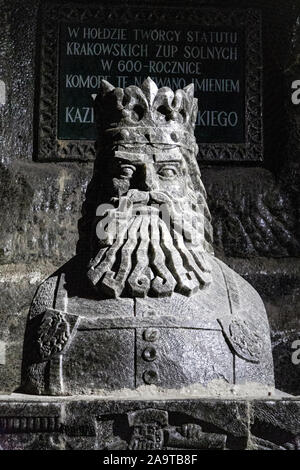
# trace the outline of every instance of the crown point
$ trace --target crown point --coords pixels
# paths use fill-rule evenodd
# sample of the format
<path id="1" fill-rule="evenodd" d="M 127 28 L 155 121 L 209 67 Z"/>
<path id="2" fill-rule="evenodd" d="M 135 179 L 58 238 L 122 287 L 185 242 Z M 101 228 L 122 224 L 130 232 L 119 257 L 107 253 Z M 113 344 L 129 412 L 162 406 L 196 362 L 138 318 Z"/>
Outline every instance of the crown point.
<path id="1" fill-rule="evenodd" d="M 194 96 L 194 83 L 190 83 L 190 84 L 183 88 L 183 89 L 189 97 L 189 98 L 193 98 Z"/>
<path id="2" fill-rule="evenodd" d="M 158 90 L 158 88 L 154 81 L 149 77 L 147 77 L 142 84 L 141 87 L 146 97 L 150 104 L 151 106 L 153 102 Z"/>
<path id="3" fill-rule="evenodd" d="M 103 79 L 101 81 L 101 89 L 102 95 L 105 95 L 115 89 L 115 88 L 112 84 L 107 81 Z"/>

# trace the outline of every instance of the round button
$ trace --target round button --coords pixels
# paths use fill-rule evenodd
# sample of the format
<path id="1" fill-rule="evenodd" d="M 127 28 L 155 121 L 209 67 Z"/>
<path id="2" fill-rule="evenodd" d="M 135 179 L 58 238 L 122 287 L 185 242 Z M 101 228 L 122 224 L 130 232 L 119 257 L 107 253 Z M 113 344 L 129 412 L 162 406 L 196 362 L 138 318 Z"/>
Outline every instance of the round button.
<path id="1" fill-rule="evenodd" d="M 154 384 L 156 383 L 158 379 L 158 375 L 156 371 L 154 370 L 146 370 L 143 375 L 144 382 L 149 385 Z"/>
<path id="2" fill-rule="evenodd" d="M 159 337 L 159 330 L 158 330 L 154 328 L 148 328 L 148 329 L 144 331 L 143 336 L 144 340 L 147 341 L 152 342 L 156 341 Z"/>
<path id="3" fill-rule="evenodd" d="M 150 362 L 155 360 L 157 356 L 157 352 L 155 348 L 153 347 L 149 347 L 145 348 L 142 354 L 144 360 Z"/>

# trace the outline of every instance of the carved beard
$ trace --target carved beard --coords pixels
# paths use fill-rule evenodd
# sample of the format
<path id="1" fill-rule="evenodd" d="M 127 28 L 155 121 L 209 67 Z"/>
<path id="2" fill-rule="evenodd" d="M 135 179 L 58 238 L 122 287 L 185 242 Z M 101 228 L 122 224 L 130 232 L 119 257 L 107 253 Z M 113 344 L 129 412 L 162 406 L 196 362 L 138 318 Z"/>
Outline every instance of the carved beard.
<path id="1" fill-rule="evenodd" d="M 97 290 L 111 297 L 127 296 L 134 297 L 143 297 L 148 296 L 160 297 L 171 296 L 174 291 L 189 296 L 211 282 L 210 266 L 199 228 L 203 226 L 203 218 L 196 202 L 194 194 L 189 190 L 186 198 L 174 198 L 161 191 L 145 192 L 131 189 L 126 195 L 113 200 L 118 203 L 118 207 L 108 210 L 97 226 L 97 233 L 101 232 L 99 251 L 89 264 L 88 277 Z M 163 203 L 163 210 L 158 210 L 158 204 L 161 209 Z"/>

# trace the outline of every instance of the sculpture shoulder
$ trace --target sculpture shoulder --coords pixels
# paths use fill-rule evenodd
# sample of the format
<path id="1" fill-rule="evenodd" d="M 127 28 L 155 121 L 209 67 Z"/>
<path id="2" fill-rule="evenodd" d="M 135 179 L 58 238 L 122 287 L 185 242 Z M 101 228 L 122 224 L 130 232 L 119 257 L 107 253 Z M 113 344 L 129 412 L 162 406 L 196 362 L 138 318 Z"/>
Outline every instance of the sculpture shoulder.
<path id="1" fill-rule="evenodd" d="M 42 313 L 48 308 L 53 308 L 55 300 L 55 294 L 57 286 L 59 279 L 59 274 L 55 273 L 49 277 L 44 281 L 40 285 L 37 289 L 30 307 L 29 317 L 33 318 Z"/>
<path id="2" fill-rule="evenodd" d="M 233 308 L 238 311 L 245 311 L 248 317 L 255 317 L 260 316 L 261 318 L 266 320 L 266 313 L 264 304 L 259 294 L 249 282 L 220 260 L 215 257 L 215 261 L 221 269 L 223 274 L 228 294 L 228 296 Z"/>
<path id="3" fill-rule="evenodd" d="M 30 319 L 44 312 L 48 308 L 55 308 L 56 298 L 59 289 L 59 285 L 62 284 L 61 288 L 65 289 L 68 284 L 68 290 L 79 292 L 86 289 L 85 282 L 86 282 L 83 277 L 84 269 L 84 261 L 80 256 L 75 256 L 63 265 L 43 282 L 38 288 L 33 299 L 30 309 L 29 317 Z"/>
<path id="4" fill-rule="evenodd" d="M 262 383 L 273 384 L 273 371 L 269 323 L 267 315 L 262 299 L 256 290 L 244 279 L 229 267 L 219 260 L 215 259 L 215 262 L 222 271 L 230 307 L 231 315 L 220 315 L 218 320 L 221 326 L 228 343 L 237 356 L 235 370 L 236 377 L 239 381 L 244 380 L 247 374 L 252 381 L 257 381 Z M 248 363 L 247 367 L 244 362 Z"/>

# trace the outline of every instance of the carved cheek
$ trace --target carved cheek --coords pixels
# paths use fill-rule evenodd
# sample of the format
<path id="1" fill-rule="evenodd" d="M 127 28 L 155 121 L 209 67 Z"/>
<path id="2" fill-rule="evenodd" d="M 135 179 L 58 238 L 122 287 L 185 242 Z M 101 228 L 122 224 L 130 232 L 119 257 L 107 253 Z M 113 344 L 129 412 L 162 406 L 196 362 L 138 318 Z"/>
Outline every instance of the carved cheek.
<path id="1" fill-rule="evenodd" d="M 180 176 L 169 180 L 166 180 L 160 179 L 159 189 L 166 192 L 171 195 L 182 196 L 186 195 L 186 188 L 184 180 Z"/>
<path id="2" fill-rule="evenodd" d="M 123 179 L 113 178 L 113 187 L 116 193 L 120 195 L 121 194 L 127 193 L 130 188 L 130 180 L 128 179 Z"/>

